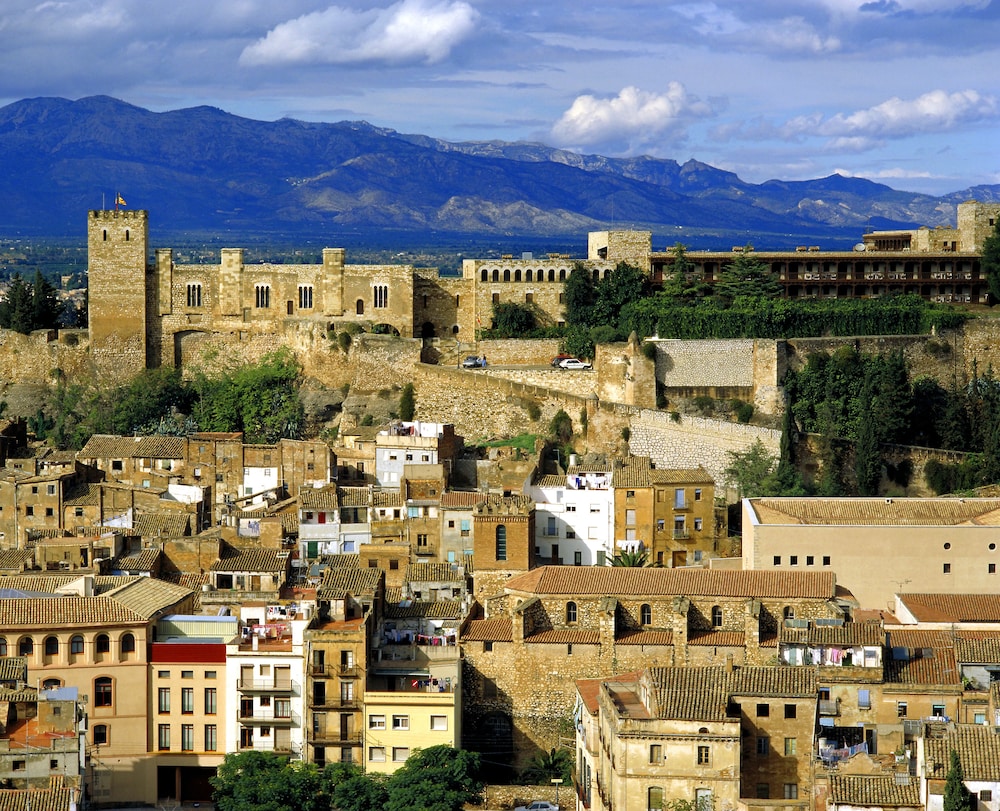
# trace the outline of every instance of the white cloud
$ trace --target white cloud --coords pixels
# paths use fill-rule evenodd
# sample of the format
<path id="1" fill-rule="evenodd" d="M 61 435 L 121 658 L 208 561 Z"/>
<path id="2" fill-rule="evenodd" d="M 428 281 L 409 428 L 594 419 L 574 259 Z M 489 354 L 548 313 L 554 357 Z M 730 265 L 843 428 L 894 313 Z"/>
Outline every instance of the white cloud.
<path id="1" fill-rule="evenodd" d="M 709 105 L 689 96 L 683 84 L 671 81 L 663 94 L 650 93 L 631 86 L 623 88 L 615 98 L 600 98 L 590 95 L 579 96 L 552 128 L 552 137 L 560 144 L 568 148 L 627 143 L 630 150 L 655 142 L 671 134 L 676 136 L 688 121 L 709 115 L 712 111 Z"/>
<path id="2" fill-rule="evenodd" d="M 923 14 L 951 13 L 961 9 L 983 9 L 990 5 L 990 0 L 821 0 L 822 4 L 832 12 L 844 16 L 852 16 L 864 13 L 885 13 L 892 14 L 904 12 Z"/>
<path id="3" fill-rule="evenodd" d="M 909 101 L 894 97 L 868 109 L 848 114 L 838 114 L 819 123 L 813 130 L 822 136 L 845 137 L 897 138 L 932 132 L 950 131 L 962 126 L 999 117 L 1000 111 L 996 97 L 981 94 L 974 90 L 965 90 L 949 94 L 943 90 L 933 90 Z M 799 132 L 803 131 L 792 122 L 788 122 Z"/>
<path id="4" fill-rule="evenodd" d="M 334 6 L 277 25 L 263 38 L 244 49 L 239 61 L 244 65 L 261 65 L 303 63 L 340 64 L 382 62 L 395 64 L 439 62 L 447 57 L 453 48 L 473 32 L 479 15 L 470 5 L 462 0 L 400 0 L 387 8 L 360 11 Z"/>
<path id="5" fill-rule="evenodd" d="M 898 168 L 892 168 L 884 169 L 872 172 L 860 172 L 844 169 L 838 169 L 834 170 L 836 173 L 846 177 L 861 177 L 869 179 L 910 179 L 917 178 L 924 179 L 936 177 L 931 172 L 924 170 L 910 170 L 896 167 Z"/>

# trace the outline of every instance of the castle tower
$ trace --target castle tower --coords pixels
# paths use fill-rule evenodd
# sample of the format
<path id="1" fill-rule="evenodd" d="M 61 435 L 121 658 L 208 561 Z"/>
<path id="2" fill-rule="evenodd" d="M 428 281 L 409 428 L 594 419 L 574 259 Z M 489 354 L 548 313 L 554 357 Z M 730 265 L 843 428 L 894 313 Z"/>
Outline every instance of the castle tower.
<path id="1" fill-rule="evenodd" d="M 126 380 L 143 370 L 147 363 L 147 282 L 148 216 L 145 210 L 130 211 L 92 210 L 88 214 L 88 302 L 91 355 L 99 373 Z"/>

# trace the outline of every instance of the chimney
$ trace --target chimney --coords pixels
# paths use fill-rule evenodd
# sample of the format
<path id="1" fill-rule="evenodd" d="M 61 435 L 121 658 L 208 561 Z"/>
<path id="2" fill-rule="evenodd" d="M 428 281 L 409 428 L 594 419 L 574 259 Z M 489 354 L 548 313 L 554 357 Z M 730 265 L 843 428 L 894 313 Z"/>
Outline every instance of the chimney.
<path id="1" fill-rule="evenodd" d="M 732 653 L 728 653 L 725 658 L 725 672 L 730 674 L 734 672 L 734 657 Z"/>

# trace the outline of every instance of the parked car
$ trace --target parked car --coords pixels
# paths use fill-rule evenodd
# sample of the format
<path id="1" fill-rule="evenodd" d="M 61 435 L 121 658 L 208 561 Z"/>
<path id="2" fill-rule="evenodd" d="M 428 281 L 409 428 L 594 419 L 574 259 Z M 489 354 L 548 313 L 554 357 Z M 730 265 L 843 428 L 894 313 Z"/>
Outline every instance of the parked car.
<path id="1" fill-rule="evenodd" d="M 558 368 L 563 360 L 570 359 L 572 358 L 572 356 L 564 353 L 561 353 L 552 358 L 551 362 L 551 366 Z"/>
<path id="2" fill-rule="evenodd" d="M 462 362 L 462 366 L 465 368 L 484 368 L 486 365 L 486 361 L 484 357 L 476 356 L 467 356 Z"/>
<path id="3" fill-rule="evenodd" d="M 559 367 L 563 369 L 580 370 L 587 370 L 592 368 L 592 364 L 575 358 L 567 358 L 559 362 Z"/>
<path id="4" fill-rule="evenodd" d="M 520 806 L 515 809 L 515 811 L 559 811 L 559 805 L 547 801 L 537 800 L 526 806 Z"/>

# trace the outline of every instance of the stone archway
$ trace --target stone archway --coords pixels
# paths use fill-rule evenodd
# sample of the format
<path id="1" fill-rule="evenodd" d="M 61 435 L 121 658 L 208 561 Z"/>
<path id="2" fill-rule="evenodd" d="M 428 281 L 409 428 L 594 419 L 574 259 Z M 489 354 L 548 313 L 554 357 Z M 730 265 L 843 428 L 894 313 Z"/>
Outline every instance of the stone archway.
<path id="1" fill-rule="evenodd" d="M 199 330 L 185 330 L 173 334 L 174 344 L 174 367 L 181 369 L 198 359 L 201 353 L 202 345 L 210 336 L 207 332 Z"/>

